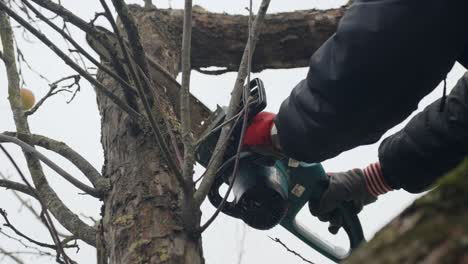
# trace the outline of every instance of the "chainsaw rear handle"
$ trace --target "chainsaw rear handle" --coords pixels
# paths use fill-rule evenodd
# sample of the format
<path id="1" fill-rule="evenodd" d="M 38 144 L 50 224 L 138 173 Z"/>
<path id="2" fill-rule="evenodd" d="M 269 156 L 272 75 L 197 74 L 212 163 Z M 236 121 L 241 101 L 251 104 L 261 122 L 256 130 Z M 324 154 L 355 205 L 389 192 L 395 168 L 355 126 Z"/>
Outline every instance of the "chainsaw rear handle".
<path id="1" fill-rule="evenodd" d="M 347 234 L 349 239 L 350 245 L 350 251 L 355 249 L 365 240 L 361 223 L 356 213 L 355 212 L 353 204 L 350 202 L 344 202 L 338 209 L 341 214 L 342 214 L 343 218 L 343 228 Z"/>
<path id="2" fill-rule="evenodd" d="M 351 253 L 355 249 L 361 244 L 364 238 L 361 225 L 357 216 L 351 212 L 347 206 L 342 207 L 338 209 L 343 213 L 344 219 L 343 227 L 347 234 L 350 242 L 350 248 L 347 250 L 341 247 L 333 245 L 333 244 L 325 240 L 299 222 L 294 218 L 291 222 L 285 221 L 282 222 L 282 226 L 297 237 L 326 257 L 336 262 L 340 262 L 347 258 Z"/>
<path id="3" fill-rule="evenodd" d="M 312 203 L 312 206 L 317 205 L 322 195 L 329 185 L 329 177 L 319 163 L 313 164 L 298 162 L 292 162 L 289 160 L 283 160 L 276 163 L 277 170 L 284 171 L 289 175 L 290 187 L 289 197 L 290 207 L 286 216 L 281 223 L 282 226 L 320 253 L 334 261 L 339 262 L 348 257 L 352 251 L 360 245 L 364 240 L 363 230 L 359 219 L 355 211 L 351 202 L 344 202 L 337 208 L 343 219 L 343 227 L 349 239 L 350 244 L 350 248 L 347 250 L 327 242 L 317 234 L 311 231 L 311 227 L 307 225 L 307 228 L 296 220 L 297 215 L 307 203 Z"/>
<path id="4" fill-rule="evenodd" d="M 320 237 L 319 235 L 311 231 L 310 227 L 306 227 L 298 221 L 294 215 L 293 219 L 287 218 L 282 221 L 281 225 L 294 235 L 326 257 L 336 262 L 340 262 L 347 258 L 351 253 L 355 249 L 364 241 L 364 237 L 362 227 L 358 217 L 353 211 L 352 206 L 348 201 L 338 208 L 343 217 L 343 227 L 348 237 L 350 244 L 350 248 L 347 250 L 341 247 L 336 246 Z"/>

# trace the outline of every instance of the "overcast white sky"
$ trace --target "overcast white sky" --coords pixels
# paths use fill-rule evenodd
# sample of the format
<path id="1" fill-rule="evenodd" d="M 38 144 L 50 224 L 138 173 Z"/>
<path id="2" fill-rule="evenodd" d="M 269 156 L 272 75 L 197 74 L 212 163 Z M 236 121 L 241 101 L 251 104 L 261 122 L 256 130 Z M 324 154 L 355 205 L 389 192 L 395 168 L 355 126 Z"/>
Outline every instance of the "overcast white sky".
<path id="1" fill-rule="evenodd" d="M 224 263 L 228 264 L 241 263 L 303 263 L 298 258 L 287 252 L 278 244 L 271 241 L 268 236 L 280 238 L 292 248 L 316 263 L 331 263 L 280 227 L 267 231 L 259 231 L 251 229 L 238 220 L 225 216 L 220 216 L 212 226 L 203 236 L 205 256 L 207 263 Z M 82 81 L 82 90 L 71 104 L 66 104 L 69 95 L 59 95 L 47 102 L 30 120 L 32 131 L 65 142 L 88 159 L 99 171 L 103 162 L 102 148 L 100 144 L 100 120 L 93 89 L 88 83 Z M 379 199 L 379 201 L 365 209 L 360 215 L 367 238 L 371 238 L 373 234 L 413 201 L 416 196 L 400 191 L 395 191 Z M 29 35 L 23 36 L 17 28 L 17 40 L 26 58 L 33 67 L 52 81 L 73 73 L 64 63 L 59 60 L 43 45 Z M 205 76 L 193 71 L 191 84 L 193 93 L 212 109 L 218 104 L 223 105 L 227 104 L 236 74 L 230 73 L 219 76 Z M 287 70 L 267 70 L 253 76 L 262 78 L 267 90 L 269 111 L 276 112 L 281 102 L 298 82 L 306 76 L 307 68 Z M 54 173 L 46 169 L 48 179 L 59 195 L 71 209 L 84 216 L 99 217 L 100 203 L 83 195 Z M 50 241 L 45 229 L 35 221 L 29 212 L 21 207 L 10 191 L 0 189 L 0 207 L 7 210 L 12 221 L 16 222 L 20 229 L 42 241 Z M 377 144 L 357 148 L 323 163 L 327 171 L 339 171 L 357 167 L 362 167 L 377 160 Z M 331 8 L 341 5 L 347 1 L 305 0 L 290 0 L 288 1 L 272 1 L 269 13 L 314 8 Z M 15 130 L 7 99 L 7 84 L 4 65 L 0 62 L 0 132 Z M 231 1 L 199 0 L 193 2 L 211 11 L 244 14 L 248 1 Z M 88 20 L 101 10 L 97 1 L 85 0 L 80 1 L 62 0 L 64 5 Z M 25 78 L 25 86 L 33 91 L 38 99 L 48 91 L 48 83 L 22 65 Z M 327 235 L 328 239 L 344 246 L 347 245 L 346 237 L 342 232 L 337 238 L 327 234 L 326 225 L 311 218 L 305 210 L 301 216 L 301 220 L 314 231 Z M 95 263 L 94 249 L 82 244 L 80 253 L 70 255 L 80 263 Z M 12 180 L 20 181 L 18 176 L 2 155 L 0 155 L 0 172 L 10 176 Z M 67 162 L 46 150 L 42 151 L 55 160 L 70 172 L 85 180 L 76 169 Z M 7 239 L 0 235 L 0 247 L 11 251 L 23 249 L 19 243 Z M 182 0 L 162 0 L 154 2 L 159 8 L 167 7 L 180 8 L 184 5 Z M 448 80 L 448 88 L 452 87 L 465 70 L 458 64 L 450 74 Z M 440 86 L 420 103 L 420 107 L 424 106 L 441 96 L 442 91 Z M 25 172 L 24 159 L 16 147 L 9 145 L 7 147 L 21 164 Z M 54 263 L 53 259 L 29 257 L 25 259 L 27 263 Z M 208 204 L 203 204 L 204 219 L 212 214 L 213 208 Z M 400 124 L 386 134 L 388 135 L 402 127 Z M 0 259 L 0 263 L 14 263 L 7 259 Z M 56 38 L 58 44 L 63 45 L 61 38 Z M 127 1 L 140 4 L 144 1 Z M 255 0 L 256 7 L 261 1 Z M 85 221 L 90 222 L 88 218 L 82 217 Z M 197 174 L 202 171 L 198 167 Z M 44 32 L 50 32 L 44 27 Z"/>

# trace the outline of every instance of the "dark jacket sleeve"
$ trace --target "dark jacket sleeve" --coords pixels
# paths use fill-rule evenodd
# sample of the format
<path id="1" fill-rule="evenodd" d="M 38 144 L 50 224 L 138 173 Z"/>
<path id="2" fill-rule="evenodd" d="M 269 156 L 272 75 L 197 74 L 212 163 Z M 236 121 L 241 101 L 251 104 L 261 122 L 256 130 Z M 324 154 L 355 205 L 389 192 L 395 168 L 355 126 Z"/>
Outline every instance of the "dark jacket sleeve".
<path id="1" fill-rule="evenodd" d="M 340 23 L 335 34 L 311 57 L 310 66 L 307 78 L 298 84 L 282 105 L 275 121 L 282 149 L 288 155 L 301 161 L 318 162 L 333 157 L 344 151 L 359 145 L 376 142 L 385 131 L 400 122 L 416 109 L 420 99 L 438 85 L 445 77 L 462 51 L 468 36 L 467 30 L 468 18 L 466 14 L 468 0 L 374 0 L 372 1 L 356 1 L 345 14 Z"/>
<path id="2" fill-rule="evenodd" d="M 435 182 L 436 179 L 460 163 L 468 153 L 468 72 L 457 84 L 448 96 L 443 111 L 440 111 L 440 99 L 431 104 L 422 112 L 418 114 L 399 132 L 385 139 L 379 147 L 379 158 L 383 174 L 387 183 L 394 188 L 402 188 L 411 192 L 421 192 Z"/>

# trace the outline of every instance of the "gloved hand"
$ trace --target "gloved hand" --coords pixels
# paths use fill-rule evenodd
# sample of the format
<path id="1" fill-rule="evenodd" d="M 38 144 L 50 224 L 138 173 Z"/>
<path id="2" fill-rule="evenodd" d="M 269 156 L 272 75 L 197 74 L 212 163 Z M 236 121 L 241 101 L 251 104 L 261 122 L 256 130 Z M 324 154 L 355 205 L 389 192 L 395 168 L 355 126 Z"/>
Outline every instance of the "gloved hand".
<path id="1" fill-rule="evenodd" d="M 246 131 L 243 142 L 243 145 L 247 147 L 260 147 L 269 148 L 273 147 L 273 144 L 271 136 L 271 131 L 274 124 L 275 114 L 268 112 L 260 112 L 253 118 Z"/>
<path id="2" fill-rule="evenodd" d="M 338 173 L 329 173 L 330 180 L 328 188 L 323 194 L 318 205 L 309 202 L 309 208 L 311 213 L 322 221 L 326 222 L 330 222 L 329 230 L 332 234 L 336 234 L 343 224 L 343 216 L 338 212 L 337 207 L 345 201 L 351 202 L 354 206 L 354 213 L 359 213 L 365 205 L 375 202 L 378 196 L 392 190 L 386 183 L 382 174 L 379 163 L 374 163 L 363 169 L 354 169 L 349 171 Z"/>

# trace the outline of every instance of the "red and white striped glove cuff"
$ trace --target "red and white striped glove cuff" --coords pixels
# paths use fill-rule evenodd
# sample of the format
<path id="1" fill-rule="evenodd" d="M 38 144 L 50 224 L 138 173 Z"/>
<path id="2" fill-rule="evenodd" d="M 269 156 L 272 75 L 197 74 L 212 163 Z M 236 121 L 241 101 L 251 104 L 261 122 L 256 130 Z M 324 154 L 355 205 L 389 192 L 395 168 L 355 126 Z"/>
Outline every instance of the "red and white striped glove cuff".
<path id="1" fill-rule="evenodd" d="M 392 189 L 392 188 L 387 185 L 383 176 L 379 162 L 376 162 L 363 169 L 363 170 L 365 177 L 367 188 L 371 194 L 375 196 L 376 197 L 382 194 L 384 194 L 394 189 Z"/>

